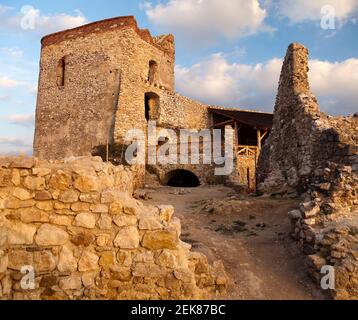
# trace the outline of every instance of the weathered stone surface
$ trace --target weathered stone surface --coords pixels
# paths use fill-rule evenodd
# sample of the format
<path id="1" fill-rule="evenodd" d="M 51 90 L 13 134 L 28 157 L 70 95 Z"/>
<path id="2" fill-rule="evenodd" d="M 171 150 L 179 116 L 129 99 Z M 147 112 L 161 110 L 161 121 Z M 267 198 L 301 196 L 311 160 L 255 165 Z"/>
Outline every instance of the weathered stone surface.
<path id="1" fill-rule="evenodd" d="M 11 170 L 7 169 L 0 169 L 0 187 L 6 187 L 11 185 L 12 183 L 12 174 Z"/>
<path id="2" fill-rule="evenodd" d="M 98 269 L 99 266 L 98 265 L 99 257 L 95 254 L 90 251 L 86 251 L 88 250 L 84 251 L 79 261 L 78 266 L 78 270 L 82 272 L 91 271 Z"/>
<path id="3" fill-rule="evenodd" d="M 112 219 L 110 215 L 106 214 L 101 214 L 101 215 L 97 223 L 99 228 L 102 230 L 110 230 L 112 227 Z"/>
<path id="4" fill-rule="evenodd" d="M 72 190 L 68 190 L 70 191 L 65 191 L 61 193 L 59 197 L 59 201 L 63 202 L 64 203 L 73 203 L 77 202 L 79 198 L 79 194 L 76 191 Z"/>
<path id="5" fill-rule="evenodd" d="M 158 206 L 159 210 L 160 217 L 162 221 L 170 222 L 174 214 L 174 207 L 172 206 L 164 205 L 160 205 L 162 206 Z"/>
<path id="6" fill-rule="evenodd" d="M 43 201 L 52 200 L 52 196 L 50 192 L 46 191 L 39 191 L 35 193 L 34 199 L 37 201 Z"/>
<path id="7" fill-rule="evenodd" d="M 59 255 L 59 259 L 57 267 L 60 272 L 73 272 L 78 269 L 77 268 L 77 261 L 73 254 L 73 250 L 68 246 L 66 245 L 62 247 L 62 248 Z"/>
<path id="8" fill-rule="evenodd" d="M 114 245 L 122 249 L 134 249 L 138 248 L 140 239 L 139 238 L 139 234 L 137 228 L 132 226 L 128 226 L 130 227 L 125 227 L 120 230 L 117 235 L 114 241 Z"/>
<path id="9" fill-rule="evenodd" d="M 13 168 L 26 169 L 30 169 L 34 166 L 35 162 L 34 163 L 34 158 L 28 157 L 15 157 L 12 159 L 11 166 Z"/>
<path id="10" fill-rule="evenodd" d="M 109 213 L 113 215 L 115 215 L 123 213 L 123 207 L 121 203 L 119 202 L 112 202 L 109 207 Z"/>
<path id="11" fill-rule="evenodd" d="M 72 176 L 69 174 L 61 170 L 60 170 L 51 176 L 49 183 L 50 188 L 59 190 L 64 191 L 68 189 L 72 186 Z"/>
<path id="12" fill-rule="evenodd" d="M 41 246 L 56 246 L 63 245 L 69 240 L 69 236 L 67 232 L 60 228 L 49 224 L 43 224 L 39 229 L 35 238 L 36 243 Z"/>
<path id="13" fill-rule="evenodd" d="M 91 245 L 95 240 L 96 238 L 94 234 L 90 232 L 84 231 L 86 232 L 81 232 L 71 237 L 71 242 L 77 246 L 82 246 L 87 247 Z"/>
<path id="14" fill-rule="evenodd" d="M 97 178 L 93 176 L 83 175 L 83 176 L 76 177 L 74 183 L 74 187 L 81 192 L 86 193 L 99 191 L 99 187 L 98 180 Z"/>
<path id="15" fill-rule="evenodd" d="M 50 172 L 53 171 L 49 168 L 33 168 L 32 170 L 32 174 L 36 176 L 43 177 L 48 175 L 52 173 Z"/>
<path id="16" fill-rule="evenodd" d="M 21 220 L 26 223 L 41 222 L 49 222 L 49 214 L 36 208 L 32 208 L 34 207 L 30 208 L 27 208 L 21 209 L 21 214 L 20 212 Z"/>
<path id="17" fill-rule="evenodd" d="M 308 203 L 303 203 L 300 205 L 300 209 L 306 219 L 314 217 L 320 212 L 320 206 L 313 202 L 306 202 Z"/>
<path id="18" fill-rule="evenodd" d="M 178 245 L 178 241 L 179 241 L 177 233 L 175 229 L 165 229 L 167 230 L 150 231 L 146 231 L 143 237 L 142 243 L 143 247 L 144 247 L 151 250 L 168 249 L 175 249 Z"/>
<path id="19" fill-rule="evenodd" d="M 44 190 L 44 189 L 46 185 L 46 181 L 44 178 L 40 177 L 35 177 L 27 176 L 24 181 L 24 185 L 27 189 L 37 191 Z"/>
<path id="20" fill-rule="evenodd" d="M 13 196 L 20 200 L 28 200 L 33 198 L 33 196 L 30 192 L 25 189 L 21 188 L 15 188 L 13 192 Z"/>
<path id="21" fill-rule="evenodd" d="M 119 227 L 133 226 L 137 225 L 137 222 L 138 220 L 136 216 L 118 215 L 115 215 L 113 218 L 113 222 Z"/>
<path id="22" fill-rule="evenodd" d="M 71 276 L 64 278 L 59 281 L 59 287 L 63 290 L 80 290 L 82 286 L 82 282 L 81 277 L 80 275 L 71 275 Z"/>
<path id="23" fill-rule="evenodd" d="M 27 245 L 32 244 L 34 240 L 34 236 L 36 232 L 37 228 L 36 226 L 32 225 L 25 224 L 20 222 L 13 222 L 10 227 L 9 225 L 8 236 L 8 244 L 11 245 Z"/>
<path id="24" fill-rule="evenodd" d="M 71 210 L 75 212 L 88 211 L 90 210 L 90 207 L 88 203 L 77 202 L 77 203 L 72 204 L 71 206 Z"/>
<path id="25" fill-rule="evenodd" d="M 108 213 L 109 210 L 107 205 L 99 204 L 92 204 L 90 208 L 91 211 L 95 213 Z"/>
<path id="26" fill-rule="evenodd" d="M 5 204 L 7 209 L 16 209 L 32 207 L 36 204 L 34 200 L 27 200 L 23 201 L 15 199 L 9 199 L 11 200 L 7 200 Z"/>
<path id="27" fill-rule="evenodd" d="M 36 208 L 40 209 L 41 210 L 49 212 L 50 211 L 54 211 L 52 210 L 54 209 L 53 202 L 49 201 L 41 201 L 36 204 Z"/>
<path id="28" fill-rule="evenodd" d="M 85 228 L 90 229 L 94 229 L 96 224 L 96 218 L 94 214 L 88 213 L 79 213 L 75 218 L 74 225 L 76 226 Z"/>
<path id="29" fill-rule="evenodd" d="M 158 217 L 156 216 L 143 214 L 139 220 L 139 229 L 144 230 L 156 230 L 163 229 L 164 227 L 159 219 L 159 215 Z"/>
<path id="30" fill-rule="evenodd" d="M 12 185 L 19 186 L 21 183 L 21 178 L 20 173 L 18 169 L 13 169 L 12 173 L 12 177 L 11 182 L 14 184 Z"/>
<path id="31" fill-rule="evenodd" d="M 49 216 L 49 220 L 51 224 L 62 226 L 70 226 L 72 223 L 72 218 L 69 216 L 54 214 L 53 214 Z"/>
<path id="32" fill-rule="evenodd" d="M 27 266 L 33 266 L 33 254 L 24 250 L 11 250 L 8 255 L 8 268 L 14 270 L 21 270 L 22 267 Z"/>
<path id="33" fill-rule="evenodd" d="M 51 251 L 42 251 L 38 252 L 34 252 L 34 267 L 36 272 L 48 272 L 53 271 L 56 267 L 56 261 Z"/>

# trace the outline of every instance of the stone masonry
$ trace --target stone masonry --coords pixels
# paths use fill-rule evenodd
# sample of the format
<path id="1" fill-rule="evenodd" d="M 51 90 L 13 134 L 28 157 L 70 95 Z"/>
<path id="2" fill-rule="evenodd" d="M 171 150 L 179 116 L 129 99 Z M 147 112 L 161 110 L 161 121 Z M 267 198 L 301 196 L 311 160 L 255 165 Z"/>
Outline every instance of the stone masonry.
<path id="1" fill-rule="evenodd" d="M 218 261 L 211 266 L 204 255 L 190 251 L 191 246 L 180 240 L 181 228 L 180 221 L 173 216 L 174 211 L 172 206 L 145 206 L 131 196 L 135 186 L 136 167 L 128 168 L 105 163 L 98 157 L 85 157 L 54 161 L 40 160 L 36 158 L 2 157 L 0 161 L 0 299 L 52 299 L 190 299 L 213 298 L 224 292 L 227 285 L 227 278 L 222 264 Z M 24 288 L 22 284 L 23 278 L 29 270 L 28 266 L 34 270 L 34 288 Z"/>
<path id="2" fill-rule="evenodd" d="M 289 217 L 292 223 L 292 234 L 300 246 L 308 256 L 308 264 L 315 279 L 320 280 L 322 266 L 329 265 L 336 267 L 336 286 L 332 293 L 336 299 L 358 299 L 358 132 L 358 116 L 336 117 L 328 116 L 320 111 L 317 100 L 311 92 L 308 80 L 308 49 L 296 43 L 289 46 L 282 70 L 274 114 L 274 124 L 271 134 L 263 148 L 258 165 L 258 189 L 264 193 L 280 192 L 285 193 L 297 192 L 303 198 L 300 208 L 289 213 Z"/>

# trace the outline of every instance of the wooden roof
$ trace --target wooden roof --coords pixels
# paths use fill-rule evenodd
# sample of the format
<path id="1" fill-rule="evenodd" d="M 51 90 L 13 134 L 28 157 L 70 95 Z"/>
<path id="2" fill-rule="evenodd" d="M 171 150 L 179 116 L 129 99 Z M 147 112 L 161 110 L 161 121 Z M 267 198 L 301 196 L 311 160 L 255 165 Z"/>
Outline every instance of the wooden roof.
<path id="1" fill-rule="evenodd" d="M 221 116 L 226 117 L 240 123 L 252 126 L 258 129 L 271 129 L 273 125 L 273 114 L 260 112 L 250 111 L 234 110 L 209 108 L 209 111 L 213 113 Z"/>

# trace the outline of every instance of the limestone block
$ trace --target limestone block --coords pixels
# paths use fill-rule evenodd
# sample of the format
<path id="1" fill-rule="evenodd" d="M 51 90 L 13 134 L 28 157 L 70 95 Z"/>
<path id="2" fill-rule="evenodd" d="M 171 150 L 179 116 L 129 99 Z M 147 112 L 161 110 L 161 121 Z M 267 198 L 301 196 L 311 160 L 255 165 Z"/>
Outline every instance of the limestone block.
<path id="1" fill-rule="evenodd" d="M 37 191 L 44 190 L 46 185 L 46 180 L 42 177 L 37 177 L 27 176 L 24 181 L 24 185 L 27 189 Z"/>
<path id="2" fill-rule="evenodd" d="M 0 169 L 0 187 L 4 187 L 11 186 L 12 184 L 11 179 L 12 181 L 12 173 L 10 169 Z"/>
<path id="3" fill-rule="evenodd" d="M 14 157 L 12 160 L 11 167 L 13 168 L 26 169 L 30 169 L 35 165 L 34 158 L 24 157 Z"/>
<path id="4" fill-rule="evenodd" d="M 12 177 L 11 182 L 12 182 L 14 186 L 19 186 L 21 183 L 21 178 L 20 173 L 18 169 L 13 169 L 12 173 Z"/>
<path id="5" fill-rule="evenodd" d="M 36 243 L 41 246 L 54 246 L 63 245 L 69 240 L 69 236 L 67 232 L 60 228 L 49 224 L 43 224 L 39 229 L 35 238 Z"/>
<path id="6" fill-rule="evenodd" d="M 30 207 L 32 208 L 27 208 L 21 209 L 20 213 L 21 221 L 26 222 L 24 223 L 43 222 L 49 222 L 49 214 L 36 208 Z"/>
<path id="7" fill-rule="evenodd" d="M 92 204 L 90 208 L 91 211 L 95 213 L 108 213 L 109 210 L 107 205 L 101 204 Z"/>
<path id="8" fill-rule="evenodd" d="M 51 169 L 49 168 L 33 168 L 32 170 L 32 174 L 39 177 L 43 177 L 48 175 L 51 174 Z"/>
<path id="9" fill-rule="evenodd" d="M 304 218 L 307 219 L 314 217 L 320 212 L 320 207 L 316 203 L 311 201 L 312 202 L 307 202 L 300 204 L 300 209 L 303 214 Z"/>
<path id="10" fill-rule="evenodd" d="M 73 236 L 72 235 L 71 242 L 77 246 L 82 246 L 87 247 L 91 245 L 95 240 L 96 239 L 95 235 L 88 231 L 83 231 Z"/>
<path id="11" fill-rule="evenodd" d="M 36 232 L 37 228 L 36 226 L 32 225 L 25 224 L 20 222 L 13 222 L 8 228 L 8 244 L 11 245 L 27 245 L 32 244 L 34 240 L 34 236 Z"/>
<path id="12" fill-rule="evenodd" d="M 118 227 L 135 226 L 137 225 L 137 222 L 138 220 L 136 216 L 118 215 L 117 215 L 113 217 L 113 221 Z"/>
<path id="13" fill-rule="evenodd" d="M 78 269 L 77 268 L 77 261 L 74 256 L 73 251 L 70 246 L 66 245 L 64 245 L 61 250 L 59 255 L 59 259 L 57 267 L 60 272 L 73 272 Z"/>
<path id="14" fill-rule="evenodd" d="M 61 170 L 60 170 L 51 176 L 51 177 L 49 181 L 49 187 L 56 190 L 56 189 L 59 190 L 64 191 L 68 189 L 72 186 L 72 176 L 69 174 Z"/>
<path id="15" fill-rule="evenodd" d="M 71 210 L 75 212 L 88 211 L 90 210 L 90 207 L 88 203 L 76 202 L 71 205 Z"/>
<path id="16" fill-rule="evenodd" d="M 101 214 L 101 215 L 97 223 L 98 227 L 102 230 L 110 230 L 112 227 L 112 219 L 110 215 L 106 214 Z"/>
<path id="17" fill-rule="evenodd" d="M 59 287 L 63 290 L 80 290 L 82 286 L 82 282 L 81 277 L 80 275 L 70 275 L 72 276 L 66 277 L 64 278 L 59 281 Z"/>
<path id="18" fill-rule="evenodd" d="M 99 185 L 97 177 L 86 175 L 83 175 L 76 177 L 74 183 L 74 187 L 81 192 L 86 193 L 99 191 Z"/>
<path id="19" fill-rule="evenodd" d="M 72 218 L 69 216 L 63 215 L 53 214 L 49 216 L 49 220 L 51 224 L 59 225 L 60 226 L 70 226 L 72 223 Z"/>
<path id="20" fill-rule="evenodd" d="M 85 250 L 82 255 L 79 261 L 78 266 L 78 270 L 82 272 L 91 271 L 98 269 L 99 266 L 98 265 L 99 257 L 95 254 L 90 251 Z"/>
<path id="21" fill-rule="evenodd" d="M 39 252 L 35 252 L 34 255 L 34 267 L 36 272 L 48 272 L 53 271 L 56 267 L 56 261 L 51 251 L 41 251 Z"/>
<path id="22" fill-rule="evenodd" d="M 28 191 L 25 189 L 17 187 L 18 188 L 15 188 L 13 192 L 13 196 L 20 200 L 28 200 L 33 198 L 33 194 L 32 194 Z"/>
<path id="23" fill-rule="evenodd" d="M 78 201 L 79 197 L 79 193 L 73 190 L 69 190 L 61 193 L 59 197 L 59 201 L 63 202 L 64 203 L 74 203 Z"/>
<path id="24" fill-rule="evenodd" d="M 11 209 L 15 209 L 32 207 L 36 204 L 34 200 L 27 200 L 23 201 L 16 199 L 8 199 L 5 204 L 6 208 Z"/>
<path id="25" fill-rule="evenodd" d="M 74 225 L 76 226 L 85 228 L 90 229 L 94 229 L 96 224 L 96 216 L 93 214 L 83 212 L 85 213 L 79 213 L 75 218 Z"/>
<path id="26" fill-rule="evenodd" d="M 139 225 L 138 225 L 140 230 L 159 230 L 164 228 L 164 227 L 159 219 L 159 217 L 152 215 L 142 214 L 140 217 L 139 221 Z M 127 216 L 130 217 L 132 216 Z"/>
<path id="27" fill-rule="evenodd" d="M 177 232 L 175 229 L 171 228 L 171 229 L 160 230 L 154 231 L 146 231 L 143 237 L 142 244 L 142 246 L 146 248 L 151 250 L 170 249 L 176 249 L 177 245 L 178 245 L 179 239 Z"/>
<path id="28" fill-rule="evenodd" d="M 160 205 L 162 206 L 158 206 L 159 210 L 159 214 L 161 219 L 166 222 L 170 222 L 173 216 L 174 212 L 174 207 L 169 205 Z"/>
<path id="29" fill-rule="evenodd" d="M 13 270 L 17 270 L 20 271 L 23 266 L 33 266 L 33 255 L 32 253 L 25 250 L 10 250 L 8 254 L 8 268 Z"/>
<path id="30" fill-rule="evenodd" d="M 113 215 L 115 215 L 123 213 L 123 207 L 121 203 L 119 202 L 112 202 L 109 207 L 109 213 Z"/>
<path id="31" fill-rule="evenodd" d="M 128 226 L 130 227 L 125 227 L 120 230 L 117 235 L 114 241 L 114 245 L 122 249 L 134 249 L 138 248 L 140 239 L 139 238 L 139 234 L 137 228 L 132 226 Z"/>
<path id="32" fill-rule="evenodd" d="M 50 192 L 46 191 L 39 191 L 35 193 L 34 199 L 37 201 L 43 201 L 52 200 L 52 196 Z"/>

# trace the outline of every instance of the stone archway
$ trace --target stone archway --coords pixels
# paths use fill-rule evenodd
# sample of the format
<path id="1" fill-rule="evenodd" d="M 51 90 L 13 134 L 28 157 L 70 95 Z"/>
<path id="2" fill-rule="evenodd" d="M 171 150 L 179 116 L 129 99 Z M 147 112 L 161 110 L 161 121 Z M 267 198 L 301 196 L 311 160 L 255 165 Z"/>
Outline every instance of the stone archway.
<path id="1" fill-rule="evenodd" d="M 198 177 L 192 172 L 187 170 L 179 169 L 168 172 L 165 176 L 163 182 L 164 185 L 173 187 L 192 188 L 199 187 L 200 185 L 200 181 Z"/>

